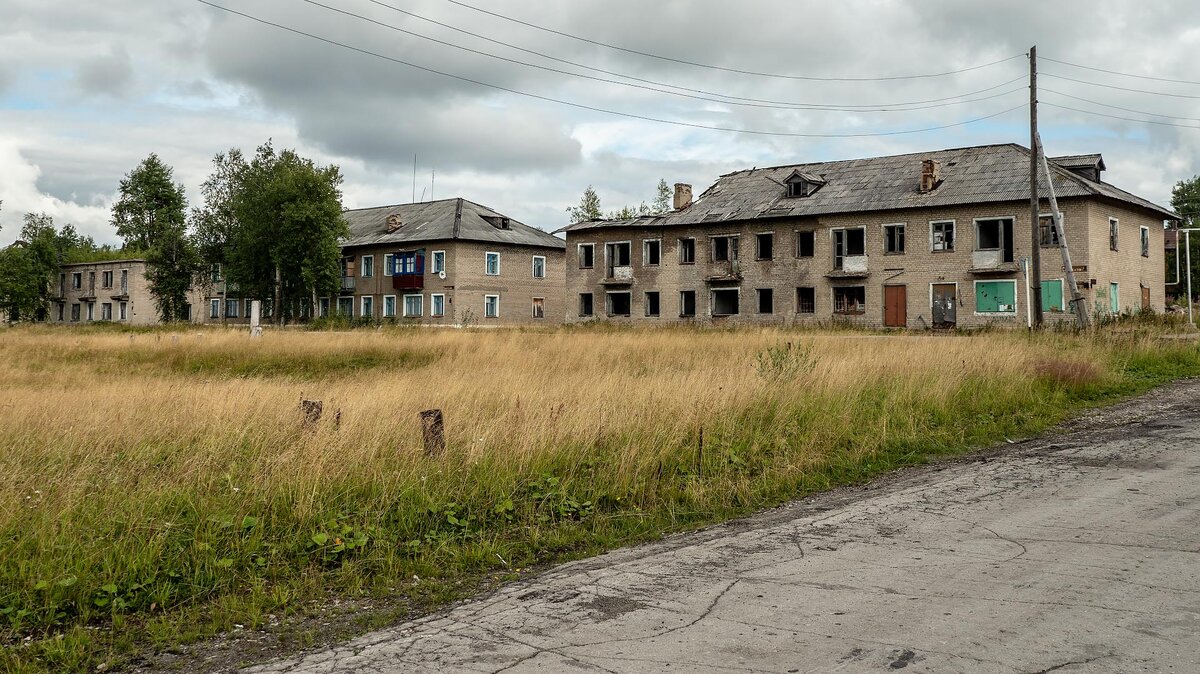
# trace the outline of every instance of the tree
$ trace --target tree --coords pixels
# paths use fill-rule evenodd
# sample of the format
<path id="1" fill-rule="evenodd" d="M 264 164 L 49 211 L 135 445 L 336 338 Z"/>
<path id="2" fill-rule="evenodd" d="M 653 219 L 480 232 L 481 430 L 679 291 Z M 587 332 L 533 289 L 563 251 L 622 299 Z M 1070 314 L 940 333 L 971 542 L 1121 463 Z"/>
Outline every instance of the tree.
<path id="1" fill-rule="evenodd" d="M 584 221 L 601 219 L 603 217 L 599 197 L 590 184 L 585 190 L 577 207 L 568 207 L 566 210 L 570 217 L 572 223 L 584 222 Z"/>
<path id="2" fill-rule="evenodd" d="M 227 252 L 239 228 L 239 223 L 233 211 L 233 197 L 247 168 L 241 149 L 234 148 L 225 153 L 218 153 L 213 160 L 213 172 L 200 187 L 204 202 L 203 207 L 193 209 L 190 218 L 199 255 L 207 265 L 227 264 Z"/>
<path id="3" fill-rule="evenodd" d="M 163 322 L 187 319 L 187 290 L 198 271 L 198 258 L 192 248 L 194 244 L 187 236 L 185 215 L 186 201 L 182 185 L 173 182 L 173 170 L 153 153 L 121 181 L 119 198 L 112 208 L 112 222 L 126 247 L 146 251 L 148 287 Z"/>
<path id="4" fill-rule="evenodd" d="M 649 206 L 644 201 L 636 206 L 625 206 L 618 210 L 609 211 L 606 215 L 602 212 L 599 197 L 591 185 L 585 190 L 578 207 L 570 207 L 566 209 L 573 223 L 596 219 L 617 220 L 664 214 L 672 210 L 671 205 L 672 192 L 665 180 L 661 178 L 656 188 L 656 196 Z"/>
<path id="5" fill-rule="evenodd" d="M 249 297 L 273 298 L 274 318 L 281 324 L 289 318 L 304 318 L 312 316 L 316 296 L 335 294 L 340 288 L 341 240 L 350 234 L 342 212 L 340 185 L 344 180 L 337 165 L 320 166 L 289 149 L 277 153 L 269 142 L 259 147 L 253 160 L 227 176 L 210 178 L 214 185 L 228 180 L 229 189 L 220 192 L 206 208 L 223 219 L 212 225 L 212 241 L 226 240 L 221 252 L 227 264 L 227 279 Z"/>
<path id="6" fill-rule="evenodd" d="M 1180 228 L 1200 227 L 1200 174 L 1190 179 L 1178 182 L 1173 188 L 1171 201 L 1172 209 L 1181 215 Z M 1179 279 L 1180 283 L 1179 293 L 1186 293 L 1186 274 L 1190 274 L 1193 293 L 1200 289 L 1200 275 L 1193 269 L 1186 269 L 1184 265 L 1183 248 L 1186 240 L 1181 232 L 1176 254 L 1180 256 L 1179 267 L 1181 271 Z M 1200 258 L 1200 238 L 1195 231 L 1191 237 L 1191 257 L 1194 268 Z M 1174 271 L 1168 271 L 1168 279 Z"/>
<path id="7" fill-rule="evenodd" d="M 39 311 L 45 309 L 43 295 L 46 289 L 45 277 L 40 274 L 35 257 L 24 243 L 20 241 L 0 250 L 0 306 L 8 320 L 17 320 L 36 317 Z"/>
<path id="8" fill-rule="evenodd" d="M 664 214 L 670 212 L 673 208 L 672 200 L 673 196 L 672 189 L 664 179 L 660 179 L 656 189 L 657 193 L 651 207 L 652 214 Z"/>

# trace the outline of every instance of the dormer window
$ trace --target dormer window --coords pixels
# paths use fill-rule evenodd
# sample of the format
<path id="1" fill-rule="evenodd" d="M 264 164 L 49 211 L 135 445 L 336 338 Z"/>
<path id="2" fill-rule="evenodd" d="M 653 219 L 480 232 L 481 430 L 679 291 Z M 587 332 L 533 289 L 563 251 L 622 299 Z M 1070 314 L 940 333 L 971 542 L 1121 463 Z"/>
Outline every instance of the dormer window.
<path id="1" fill-rule="evenodd" d="M 506 230 L 510 229 L 510 220 L 508 217 L 500 216 L 483 216 L 487 222 L 497 229 Z"/>
<path id="2" fill-rule="evenodd" d="M 784 181 L 787 188 L 786 196 L 794 198 L 799 198 L 811 196 L 825 184 L 825 180 L 821 177 L 813 174 L 805 173 L 796 170 Z"/>

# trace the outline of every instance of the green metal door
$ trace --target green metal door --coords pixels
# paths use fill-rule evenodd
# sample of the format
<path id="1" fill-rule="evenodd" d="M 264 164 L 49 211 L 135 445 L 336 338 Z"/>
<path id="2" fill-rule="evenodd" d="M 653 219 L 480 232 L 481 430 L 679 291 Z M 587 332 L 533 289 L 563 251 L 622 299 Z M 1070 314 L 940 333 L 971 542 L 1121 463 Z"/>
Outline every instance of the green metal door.
<path id="1" fill-rule="evenodd" d="M 1061 280 L 1044 280 L 1041 287 L 1043 311 L 1061 312 L 1065 310 L 1063 299 L 1063 286 Z"/>
<path id="2" fill-rule="evenodd" d="M 1120 313 L 1119 290 L 1119 284 L 1113 281 L 1110 285 L 1110 312 L 1115 315 Z"/>

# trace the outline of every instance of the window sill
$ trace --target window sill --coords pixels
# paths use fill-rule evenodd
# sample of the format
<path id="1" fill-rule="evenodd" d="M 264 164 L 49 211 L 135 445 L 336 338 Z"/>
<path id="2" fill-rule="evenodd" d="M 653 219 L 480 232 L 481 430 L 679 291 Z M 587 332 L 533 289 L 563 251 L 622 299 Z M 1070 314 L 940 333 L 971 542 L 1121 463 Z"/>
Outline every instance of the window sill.
<path id="1" fill-rule="evenodd" d="M 691 266 L 697 264 L 693 261 L 687 262 L 682 261 L 678 263 L 681 265 L 686 265 Z"/>
<path id="2" fill-rule="evenodd" d="M 885 251 L 884 255 L 887 256 L 902 256 L 906 254 L 904 251 L 900 251 L 888 252 Z"/>
<path id="3" fill-rule="evenodd" d="M 952 253 L 956 251 L 952 248 L 951 249 L 937 250 L 933 250 L 929 251 L 933 254 L 935 254 Z"/>
<path id="4" fill-rule="evenodd" d="M 755 260 L 760 262 L 763 261 L 772 261 L 776 258 L 770 257 L 756 257 Z"/>

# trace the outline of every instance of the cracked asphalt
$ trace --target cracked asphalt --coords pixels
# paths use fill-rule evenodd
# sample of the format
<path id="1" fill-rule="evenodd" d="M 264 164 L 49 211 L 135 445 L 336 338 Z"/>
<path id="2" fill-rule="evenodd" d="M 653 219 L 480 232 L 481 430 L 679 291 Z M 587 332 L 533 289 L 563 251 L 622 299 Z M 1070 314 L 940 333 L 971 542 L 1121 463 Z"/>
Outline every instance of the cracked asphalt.
<path id="1" fill-rule="evenodd" d="M 460 671 L 467 672 L 817 672 L 838 671 L 1065 672 L 1200 671 L 1200 401 L 1200 381 L 1184 381 L 1115 407 L 1087 413 L 1050 436 L 973 455 L 962 460 L 902 471 L 865 486 L 830 492 L 735 522 L 566 565 L 431 616 L 358 638 L 343 645 L 247 670 L 276 673 Z"/>

